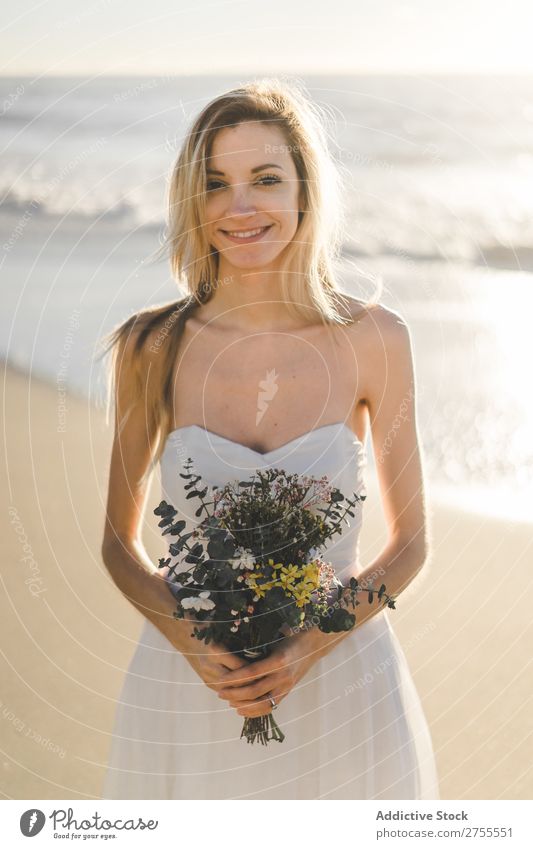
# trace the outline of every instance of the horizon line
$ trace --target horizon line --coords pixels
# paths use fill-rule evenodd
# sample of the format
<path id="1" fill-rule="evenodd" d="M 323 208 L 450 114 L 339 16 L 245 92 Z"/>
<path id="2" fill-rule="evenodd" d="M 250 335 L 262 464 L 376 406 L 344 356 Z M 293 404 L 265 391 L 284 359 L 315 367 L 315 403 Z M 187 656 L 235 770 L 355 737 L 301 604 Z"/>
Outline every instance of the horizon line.
<path id="1" fill-rule="evenodd" d="M 245 74 L 262 77 L 304 76 L 309 77 L 341 76 L 345 77 L 354 76 L 474 76 L 482 77 L 493 76 L 502 76 L 533 77 L 533 69 L 528 71 L 508 70 L 432 70 L 333 70 L 315 71 L 317 70 L 285 71 L 274 72 L 255 70 L 230 70 L 223 69 L 207 72 L 198 71 L 190 72 L 185 71 L 175 72 L 156 71 L 112 73 L 84 72 L 71 72 L 60 74 L 49 74 L 37 71 L 5 74 L 0 71 L 0 78 L 4 79 L 17 78 L 46 78 L 53 79 L 74 78 L 79 79 L 105 77 L 109 78 L 136 77 L 144 77 L 149 76 L 166 78 L 200 77 L 211 78 L 218 76 L 241 76 Z"/>

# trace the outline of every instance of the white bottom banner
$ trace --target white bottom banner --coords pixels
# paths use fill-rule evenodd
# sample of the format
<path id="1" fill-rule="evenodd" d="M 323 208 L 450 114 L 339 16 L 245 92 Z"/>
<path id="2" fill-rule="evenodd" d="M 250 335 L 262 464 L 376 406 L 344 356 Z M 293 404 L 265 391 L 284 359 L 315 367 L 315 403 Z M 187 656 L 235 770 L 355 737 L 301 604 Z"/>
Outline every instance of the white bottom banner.
<path id="1" fill-rule="evenodd" d="M 341 801 L 313 800 L 255 801 L 148 800 L 144 801 L 80 800 L 4 800 L 0 806 L 3 846 L 28 846 L 28 838 L 36 837 L 36 846 L 58 845 L 61 841 L 102 843 L 119 847 L 140 846 L 178 846 L 191 839 L 199 847 L 213 846 L 219 849 L 249 845 L 256 849 L 272 849 L 279 846 L 332 847 L 337 842 L 345 849 L 351 846 L 364 849 L 371 845 L 427 849 L 431 847 L 511 847 L 515 849 L 530 849 L 533 845 L 531 825 L 532 802 L 517 800 L 448 800 L 413 802 L 383 801 Z"/>

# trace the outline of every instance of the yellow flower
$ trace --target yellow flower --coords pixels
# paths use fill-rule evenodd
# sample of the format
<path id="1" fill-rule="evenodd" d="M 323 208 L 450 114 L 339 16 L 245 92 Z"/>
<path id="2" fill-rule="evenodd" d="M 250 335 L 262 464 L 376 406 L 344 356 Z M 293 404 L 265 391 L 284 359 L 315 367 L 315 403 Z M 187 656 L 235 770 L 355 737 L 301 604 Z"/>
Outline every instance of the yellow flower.
<path id="1" fill-rule="evenodd" d="M 258 584 L 256 579 L 259 577 L 263 577 L 262 573 L 249 573 L 246 579 L 246 585 L 251 589 L 257 592 L 260 585 Z"/>
<path id="2" fill-rule="evenodd" d="M 249 581 L 248 586 L 260 597 L 265 596 L 266 592 L 270 590 L 275 585 L 275 581 L 267 581 L 259 584 L 254 581 Z"/>
<path id="3" fill-rule="evenodd" d="M 282 567 L 278 585 L 286 588 L 290 585 L 294 583 L 297 578 L 300 574 L 299 568 L 295 565 L 289 564 L 289 567 Z"/>
<path id="4" fill-rule="evenodd" d="M 318 588 L 319 584 L 319 570 L 318 566 L 314 563 L 304 565 L 304 580 L 312 584 L 314 589 Z"/>
<path id="5" fill-rule="evenodd" d="M 309 603 L 310 599 L 310 595 L 308 591 L 304 590 L 300 590 L 294 589 L 293 594 L 296 601 L 296 606 L 301 607 Z"/>
<path id="6" fill-rule="evenodd" d="M 275 564 L 271 557 L 267 563 L 273 570 L 271 579 L 259 584 L 256 579 L 265 577 L 264 572 L 247 573 L 247 585 L 255 592 L 258 597 L 263 597 L 274 587 L 279 587 L 285 590 L 287 596 L 296 598 L 299 606 L 309 602 L 311 593 L 317 588 L 318 569 L 315 564 L 306 564 L 301 567 L 292 563 L 285 567 L 282 563 Z M 279 577 L 276 570 L 280 570 Z M 298 577 L 303 579 L 298 581 Z"/>

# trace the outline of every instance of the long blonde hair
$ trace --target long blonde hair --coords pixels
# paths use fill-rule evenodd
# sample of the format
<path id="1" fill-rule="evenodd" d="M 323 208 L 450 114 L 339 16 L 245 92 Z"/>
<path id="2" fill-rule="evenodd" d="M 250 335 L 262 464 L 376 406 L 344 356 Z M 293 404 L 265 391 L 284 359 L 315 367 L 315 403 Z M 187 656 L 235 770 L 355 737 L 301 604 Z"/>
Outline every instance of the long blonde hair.
<path id="1" fill-rule="evenodd" d="M 206 193 L 206 163 L 211 154 L 214 138 L 219 130 L 248 121 L 272 124 L 282 131 L 295 165 L 300 185 L 300 205 L 299 222 L 294 238 L 284 251 L 280 276 L 281 291 L 289 313 L 312 323 L 318 319 L 328 325 L 353 323 L 350 312 L 333 270 L 341 248 L 343 216 L 341 200 L 341 176 L 329 152 L 326 116 L 304 92 L 300 83 L 263 77 L 215 97 L 201 111 L 187 133 L 172 172 L 169 189 L 169 209 L 166 239 L 158 252 L 168 251 L 172 271 L 178 285 L 189 294 L 169 304 L 148 308 L 132 315 L 103 339 L 103 355 L 113 351 L 109 372 L 107 421 L 120 370 L 129 388 L 129 407 L 124 412 L 124 420 L 136 404 L 143 402 L 148 430 L 159 437 L 151 465 L 144 473 L 147 477 L 160 459 L 167 436 L 171 432 L 174 401 L 172 382 L 185 322 L 198 307 L 211 299 L 219 281 L 219 253 L 207 243 L 203 227 Z M 136 338 L 127 346 L 128 356 L 123 357 L 131 334 Z"/>

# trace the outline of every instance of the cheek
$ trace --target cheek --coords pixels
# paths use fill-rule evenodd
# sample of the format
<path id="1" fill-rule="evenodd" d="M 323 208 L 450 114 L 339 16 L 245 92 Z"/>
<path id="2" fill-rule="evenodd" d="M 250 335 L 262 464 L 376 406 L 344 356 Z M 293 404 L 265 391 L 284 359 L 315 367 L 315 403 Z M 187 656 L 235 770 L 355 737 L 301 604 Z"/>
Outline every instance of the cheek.
<path id="1" fill-rule="evenodd" d="M 206 200 L 205 207 L 205 223 L 208 225 L 215 223 L 220 219 L 221 215 L 221 207 L 220 200 L 213 197 Z"/>
<path id="2" fill-rule="evenodd" d="M 293 227 L 297 227 L 298 223 L 299 205 L 298 193 L 294 191 L 290 191 L 282 200 L 279 204 L 279 208 L 283 210 L 283 217 L 288 226 Z"/>
<path id="3" fill-rule="evenodd" d="M 289 238 L 293 237 L 298 227 L 298 209 L 296 207 L 288 211 L 284 212 L 283 216 L 282 227 L 283 235 Z"/>

